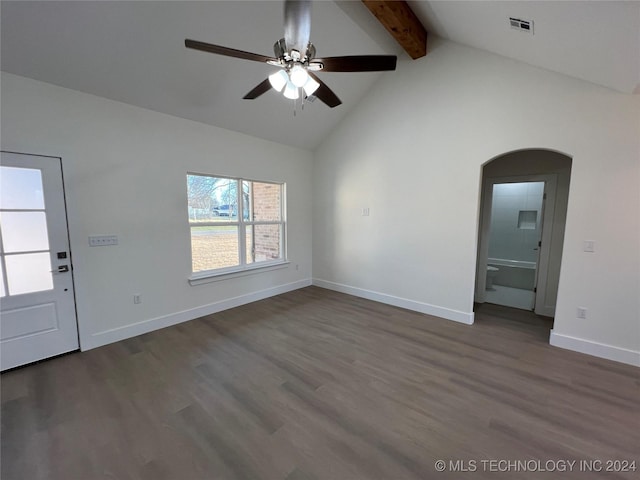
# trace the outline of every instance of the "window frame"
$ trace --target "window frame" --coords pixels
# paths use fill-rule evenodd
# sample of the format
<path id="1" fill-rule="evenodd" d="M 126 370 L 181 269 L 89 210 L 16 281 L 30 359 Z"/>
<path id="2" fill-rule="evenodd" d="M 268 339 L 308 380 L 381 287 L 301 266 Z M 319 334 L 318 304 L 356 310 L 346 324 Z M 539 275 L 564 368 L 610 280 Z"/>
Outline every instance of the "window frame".
<path id="1" fill-rule="evenodd" d="M 189 236 L 191 240 L 191 229 L 195 226 L 201 227 L 212 226 L 230 226 L 237 227 L 239 264 L 232 266 L 193 272 L 193 247 L 190 241 L 190 250 L 191 274 L 188 279 L 191 285 L 220 280 L 224 278 L 230 278 L 286 267 L 289 263 L 287 255 L 286 183 L 266 180 L 258 180 L 224 175 L 206 174 L 188 171 L 185 176 L 196 176 L 225 179 L 237 182 L 237 196 L 236 200 L 237 210 L 236 221 L 205 221 L 193 222 L 188 218 Z M 244 218 L 245 204 L 243 182 L 267 184 L 280 186 L 280 220 L 263 220 L 259 221 Z M 280 225 L 280 235 L 279 244 L 280 258 L 276 259 L 247 263 L 247 226 L 255 227 L 262 225 Z M 249 193 L 250 208 L 254 201 L 252 189 Z M 187 195 L 188 193 L 188 179 L 187 181 Z M 249 216 L 253 213 L 249 210 Z"/>

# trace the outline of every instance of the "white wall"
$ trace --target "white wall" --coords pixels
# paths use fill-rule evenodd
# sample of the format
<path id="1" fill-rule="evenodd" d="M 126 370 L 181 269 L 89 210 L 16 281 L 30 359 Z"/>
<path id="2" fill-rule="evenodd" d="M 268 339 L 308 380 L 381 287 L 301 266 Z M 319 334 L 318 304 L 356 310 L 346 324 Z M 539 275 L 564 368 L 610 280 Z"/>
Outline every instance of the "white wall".
<path id="1" fill-rule="evenodd" d="M 61 157 L 65 183 L 81 345 L 83 349 L 90 348 L 253 300 L 310 284 L 311 272 L 311 153 L 233 132 L 177 118 L 20 77 L 3 73 L 1 87 L 2 150 Z M 288 256 L 292 264 L 286 268 L 192 287 L 187 281 L 191 268 L 185 175 L 187 171 L 287 182 L 288 200 Z M 87 237 L 93 234 L 118 234 L 119 246 L 90 248 Z M 142 294 L 143 304 L 133 305 L 133 293 Z"/>
<path id="2" fill-rule="evenodd" d="M 449 42 L 430 40 L 430 52 L 422 60 L 399 62 L 398 72 L 385 74 L 364 99 L 338 126 L 317 151 L 314 163 L 314 208 L 313 241 L 314 283 L 465 322 L 473 321 L 473 301 L 481 170 L 482 164 L 503 153 L 529 148 L 542 148 L 562 152 L 573 158 L 571 182 L 559 293 L 552 343 L 622 361 L 640 364 L 640 146 L 640 96 L 631 96 Z M 596 240 L 596 254 L 582 253 L 582 240 Z M 577 306 L 588 308 L 586 321 L 576 319 Z M 361 208 L 370 207 L 370 216 L 361 216 Z"/>

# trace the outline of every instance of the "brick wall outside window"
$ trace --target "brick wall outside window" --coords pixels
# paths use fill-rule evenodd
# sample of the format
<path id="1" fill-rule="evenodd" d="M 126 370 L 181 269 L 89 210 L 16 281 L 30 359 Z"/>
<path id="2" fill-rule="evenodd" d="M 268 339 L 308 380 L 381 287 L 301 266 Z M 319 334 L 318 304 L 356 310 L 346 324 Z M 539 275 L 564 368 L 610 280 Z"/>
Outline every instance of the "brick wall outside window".
<path id="1" fill-rule="evenodd" d="M 254 221 L 280 221 L 281 192 L 282 188 L 281 185 L 253 182 L 253 207 Z M 280 258 L 280 225 L 255 225 L 252 231 L 254 246 L 255 261 L 262 261 Z M 248 247 L 251 240 L 248 232 L 247 237 Z"/>

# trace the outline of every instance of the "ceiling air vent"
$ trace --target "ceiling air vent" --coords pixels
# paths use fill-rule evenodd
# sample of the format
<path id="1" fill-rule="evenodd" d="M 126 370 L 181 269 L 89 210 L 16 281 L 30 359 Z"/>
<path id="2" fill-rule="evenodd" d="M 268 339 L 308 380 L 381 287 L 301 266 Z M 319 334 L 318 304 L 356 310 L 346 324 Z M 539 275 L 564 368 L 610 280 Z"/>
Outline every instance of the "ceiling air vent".
<path id="1" fill-rule="evenodd" d="M 533 35 L 533 21 L 524 20 L 512 17 L 510 17 L 509 20 L 511 28 L 513 29 Z"/>

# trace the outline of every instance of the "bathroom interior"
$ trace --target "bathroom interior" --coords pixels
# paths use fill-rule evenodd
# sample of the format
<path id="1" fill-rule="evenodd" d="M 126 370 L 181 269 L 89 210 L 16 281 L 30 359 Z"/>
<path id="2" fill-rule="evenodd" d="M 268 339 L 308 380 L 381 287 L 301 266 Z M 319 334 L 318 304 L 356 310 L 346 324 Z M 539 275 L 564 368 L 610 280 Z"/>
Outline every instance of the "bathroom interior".
<path id="1" fill-rule="evenodd" d="M 496 304 L 531 311 L 542 317 L 554 317 L 557 300 L 570 188 L 572 158 L 564 153 L 543 149 L 525 149 L 506 153 L 490 160 L 482 168 L 481 193 L 479 217 L 476 283 L 474 302 L 478 305 L 485 303 Z"/>
<path id="2" fill-rule="evenodd" d="M 534 309 L 537 266 L 540 252 L 539 245 L 542 233 L 542 219 L 545 182 L 532 182 L 493 183 L 488 246 L 487 271 L 485 302 L 529 310 Z"/>

